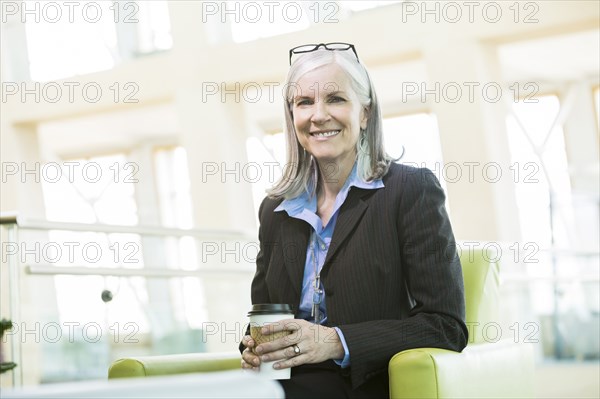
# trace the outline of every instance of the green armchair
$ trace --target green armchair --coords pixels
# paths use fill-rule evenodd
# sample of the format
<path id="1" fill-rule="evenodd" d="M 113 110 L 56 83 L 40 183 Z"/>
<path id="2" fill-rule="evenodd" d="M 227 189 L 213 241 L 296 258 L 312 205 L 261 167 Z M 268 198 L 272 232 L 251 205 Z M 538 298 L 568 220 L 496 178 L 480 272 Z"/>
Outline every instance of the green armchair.
<path id="1" fill-rule="evenodd" d="M 467 347 L 461 353 L 435 348 L 421 348 L 403 351 L 395 355 L 389 362 L 390 394 L 391 398 L 448 398 L 533 397 L 533 352 L 529 344 L 518 344 L 509 339 L 488 343 L 484 334 L 486 324 L 497 321 L 499 300 L 499 264 L 489 262 L 482 251 L 465 251 L 461 257 L 465 287 L 466 311 L 466 320 L 470 335 Z M 200 372 L 221 371 L 240 368 L 240 352 L 215 353 L 206 353 L 154 356 L 119 359 L 111 365 L 108 374 L 109 378 L 152 376 Z"/>

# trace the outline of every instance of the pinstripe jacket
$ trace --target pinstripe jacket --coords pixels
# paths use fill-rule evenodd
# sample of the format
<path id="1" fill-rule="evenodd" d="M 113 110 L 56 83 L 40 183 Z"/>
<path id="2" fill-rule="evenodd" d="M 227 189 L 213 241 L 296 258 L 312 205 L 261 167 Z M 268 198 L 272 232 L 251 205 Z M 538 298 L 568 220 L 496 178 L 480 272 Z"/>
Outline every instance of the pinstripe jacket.
<path id="1" fill-rule="evenodd" d="M 327 325 L 340 327 L 344 335 L 350 352 L 351 367 L 339 371 L 350 376 L 354 389 L 373 377 L 386 378 L 388 361 L 396 352 L 417 347 L 435 347 L 461 351 L 467 342 L 462 274 L 450 222 L 444 206 L 445 196 L 438 181 L 431 171 L 393 163 L 383 180 L 385 187 L 377 190 L 366 190 L 352 187 L 341 208 L 321 275 L 326 294 L 328 320 Z M 310 227 L 306 222 L 288 216 L 286 212 L 273 212 L 282 201 L 265 198 L 259 210 L 260 227 L 259 231 L 260 249 L 256 262 L 257 266 L 251 289 L 252 303 L 290 303 L 298 310 Z"/>

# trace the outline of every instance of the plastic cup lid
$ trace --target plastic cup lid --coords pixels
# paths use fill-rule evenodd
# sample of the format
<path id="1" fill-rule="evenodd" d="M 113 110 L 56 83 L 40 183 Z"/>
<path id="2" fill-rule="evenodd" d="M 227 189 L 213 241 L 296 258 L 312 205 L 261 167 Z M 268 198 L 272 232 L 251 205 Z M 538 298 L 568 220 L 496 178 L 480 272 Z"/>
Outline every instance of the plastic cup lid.
<path id="1" fill-rule="evenodd" d="M 279 314 L 294 314 L 291 305 L 287 304 L 253 304 L 252 309 L 248 312 L 248 316 L 258 315 Z"/>

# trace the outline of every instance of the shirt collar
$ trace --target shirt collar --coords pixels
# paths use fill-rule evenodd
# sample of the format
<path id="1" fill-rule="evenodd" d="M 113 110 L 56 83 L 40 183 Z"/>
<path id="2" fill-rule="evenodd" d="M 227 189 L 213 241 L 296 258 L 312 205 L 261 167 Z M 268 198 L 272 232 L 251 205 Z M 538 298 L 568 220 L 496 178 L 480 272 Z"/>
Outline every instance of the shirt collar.
<path id="1" fill-rule="evenodd" d="M 311 195 L 308 191 L 305 191 L 297 197 L 290 199 L 285 199 L 279 206 L 275 208 L 274 212 L 285 211 L 292 217 L 298 216 L 306 210 L 316 214 L 317 208 L 316 196 Z M 357 164 L 355 161 L 353 168 L 344 185 L 336 197 L 336 207 L 341 206 L 348 194 L 351 187 L 355 187 L 363 189 L 377 189 L 385 187 L 381 178 L 367 182 L 361 179 L 357 173 Z"/>

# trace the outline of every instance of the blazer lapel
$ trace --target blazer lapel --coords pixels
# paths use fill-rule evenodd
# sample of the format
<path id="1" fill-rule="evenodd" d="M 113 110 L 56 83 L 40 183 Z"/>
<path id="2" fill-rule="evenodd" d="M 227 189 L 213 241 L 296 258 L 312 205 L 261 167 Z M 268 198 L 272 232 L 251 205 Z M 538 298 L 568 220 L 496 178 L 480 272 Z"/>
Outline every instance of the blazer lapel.
<path id="1" fill-rule="evenodd" d="M 291 281 L 292 288 L 296 291 L 296 298 L 300 297 L 304 272 L 304 267 L 306 260 L 306 252 L 310 235 L 310 226 L 305 221 L 289 217 L 283 221 L 281 229 L 281 235 L 282 250 L 284 259 L 284 263 Z"/>
<path id="2" fill-rule="evenodd" d="M 347 237 L 352 232 L 364 213 L 368 206 L 368 202 L 362 198 L 367 194 L 372 193 L 377 190 L 369 190 L 352 187 L 344 203 L 340 209 L 332 239 L 321 274 L 329 267 L 329 263 L 332 257 L 339 251 Z"/>

